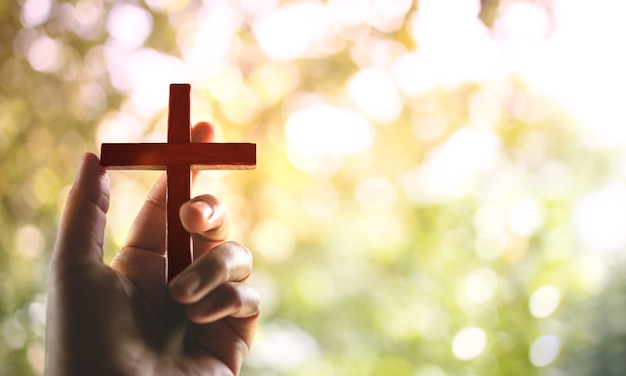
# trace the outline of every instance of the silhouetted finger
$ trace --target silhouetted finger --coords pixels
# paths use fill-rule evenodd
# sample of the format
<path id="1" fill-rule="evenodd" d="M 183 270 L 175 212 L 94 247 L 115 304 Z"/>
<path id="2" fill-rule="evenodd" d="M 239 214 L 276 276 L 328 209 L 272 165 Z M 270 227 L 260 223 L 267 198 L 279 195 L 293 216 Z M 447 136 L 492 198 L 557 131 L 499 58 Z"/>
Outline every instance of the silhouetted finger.
<path id="1" fill-rule="evenodd" d="M 102 262 L 102 246 L 107 212 L 109 205 L 109 178 L 106 172 L 101 166 L 98 157 L 91 153 L 83 154 L 77 175 L 68 196 L 60 222 L 57 238 L 52 256 L 53 266 L 66 267 L 92 261 Z"/>
<path id="2" fill-rule="evenodd" d="M 231 282 L 219 286 L 209 294 L 196 303 L 187 307 L 187 314 L 190 320 L 196 323 L 201 324 L 213 322 L 225 317 L 244 318 L 252 317 L 259 314 L 260 308 L 260 298 L 258 292 L 253 288 L 247 284 L 240 282 Z"/>
<path id="3" fill-rule="evenodd" d="M 170 282 L 170 290 L 174 298 L 181 303 L 188 304 L 197 302 L 219 286 L 228 282 L 237 282 L 244 281 L 250 274 L 252 267 L 252 254 L 248 249 L 235 242 L 225 242 L 212 249 L 211 252 L 207 252 L 196 260 L 175 278 Z"/>
<path id="4" fill-rule="evenodd" d="M 182 205 L 180 212 L 180 216 L 181 222 L 187 231 L 192 234 L 194 245 L 194 259 L 200 257 L 201 255 L 227 240 L 229 229 L 229 221 L 227 208 L 214 196 L 210 195 L 201 195 Z"/>

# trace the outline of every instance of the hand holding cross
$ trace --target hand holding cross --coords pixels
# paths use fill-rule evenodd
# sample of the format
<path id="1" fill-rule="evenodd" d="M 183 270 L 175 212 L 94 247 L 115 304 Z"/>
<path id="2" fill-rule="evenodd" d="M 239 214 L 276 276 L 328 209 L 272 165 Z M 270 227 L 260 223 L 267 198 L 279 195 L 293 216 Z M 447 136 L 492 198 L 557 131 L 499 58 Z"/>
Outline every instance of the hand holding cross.
<path id="1" fill-rule="evenodd" d="M 166 233 L 167 268 L 167 280 L 170 281 L 191 263 L 192 257 L 190 236 L 181 223 L 178 212 L 182 204 L 189 200 L 191 191 L 190 170 L 221 169 L 253 169 L 256 165 L 256 145 L 249 143 L 191 143 L 190 136 L 190 84 L 171 84 L 170 89 L 168 124 L 168 143 L 143 143 L 131 144 L 109 143 L 102 144 L 101 155 L 101 165 L 108 169 L 129 169 L 166 170 L 167 176 Z"/>

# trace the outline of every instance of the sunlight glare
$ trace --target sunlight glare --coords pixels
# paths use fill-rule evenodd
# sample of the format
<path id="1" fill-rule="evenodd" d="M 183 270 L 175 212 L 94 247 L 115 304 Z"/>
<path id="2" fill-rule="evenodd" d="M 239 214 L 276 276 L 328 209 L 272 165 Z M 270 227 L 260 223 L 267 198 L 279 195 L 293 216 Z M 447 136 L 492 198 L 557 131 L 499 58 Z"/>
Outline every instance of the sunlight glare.
<path id="1" fill-rule="evenodd" d="M 479 175 L 492 169 L 500 158 L 500 141 L 493 133 L 483 130 L 465 127 L 456 132 L 443 144 L 433 150 L 422 164 L 409 171 L 405 181 L 405 188 L 409 197 L 416 203 L 427 202 L 444 202 L 449 199 L 462 197 L 471 191 Z"/>
<path id="2" fill-rule="evenodd" d="M 437 60 L 430 55 L 419 51 L 415 51 L 399 56 L 393 63 L 390 70 L 395 82 L 403 93 L 410 97 L 419 97 L 426 94 L 430 90 L 436 87 L 440 82 L 438 70 L 439 69 Z"/>
<path id="3" fill-rule="evenodd" d="M 146 4 L 153 10 L 162 12 L 165 11 L 170 11 L 180 9 L 189 3 L 189 0 L 145 0 Z"/>
<path id="4" fill-rule="evenodd" d="M 141 138 L 145 128 L 144 123 L 135 117 L 126 113 L 120 112 L 111 112 L 102 118 L 102 119 L 96 130 L 96 143 L 99 144 L 106 142 L 118 142 L 122 143 L 135 142 Z"/>
<path id="5" fill-rule="evenodd" d="M 505 44 L 504 48 L 519 48 L 518 44 L 526 44 L 530 47 L 532 44 L 540 41 L 547 37 L 550 29 L 550 17 L 542 6 L 528 2 L 514 2 L 503 5 L 499 10 L 499 15 L 494 26 L 494 32 L 498 39 L 502 39 Z"/>
<path id="6" fill-rule="evenodd" d="M 227 64 L 228 56 L 235 41 L 235 35 L 242 25 L 242 17 L 229 2 L 211 2 L 205 5 L 196 22 L 185 25 L 179 30 L 177 41 L 183 55 L 183 60 L 196 70 L 197 74 L 202 77 L 207 73 L 212 74 L 220 64 Z"/>
<path id="7" fill-rule="evenodd" d="M 110 36 L 122 44 L 126 48 L 131 50 L 142 46 L 152 32 L 153 24 L 153 20 L 151 14 L 147 11 L 135 5 L 125 3 L 114 5 L 109 14 L 106 24 L 106 28 Z"/>
<path id="8" fill-rule="evenodd" d="M 623 68 L 626 64 L 626 55 L 621 47 L 626 30 L 626 25 L 623 21 L 626 14 L 626 3 L 622 1 L 598 0 L 591 7 L 586 1 L 570 1 L 556 0 L 551 8 L 557 26 L 543 43 L 517 52 L 519 59 L 515 69 L 530 87 L 555 98 L 575 116 L 582 133 L 582 140 L 594 147 L 612 147 L 626 142 L 626 127 L 622 126 L 626 121 L 626 114 L 622 109 L 626 99 L 626 77 L 623 73 Z M 537 31 L 525 31 L 532 35 Z M 525 30 L 530 26 L 524 25 Z"/>
<path id="9" fill-rule="evenodd" d="M 574 209 L 573 218 L 574 225 L 581 240 L 594 250 L 617 251 L 621 249 L 626 243 L 626 233 L 623 228 L 624 223 L 626 223 L 626 187 L 620 184 L 613 183 L 590 193 L 579 200 Z"/>
<path id="10" fill-rule="evenodd" d="M 382 124 L 388 124 L 397 119 L 403 108 L 403 104 L 393 80 L 389 74 L 382 70 L 375 68 L 368 68 L 359 71 L 348 80 L 347 89 L 350 97 L 362 112 L 373 121 Z"/>
<path id="11" fill-rule="evenodd" d="M 278 60 L 290 60 L 303 57 L 316 57 L 324 54 L 331 36 L 331 25 L 329 15 L 324 3 L 316 0 L 306 2 L 292 3 L 276 8 L 261 15 L 255 19 L 252 25 L 252 30 L 259 46 L 264 53 L 270 58 Z"/>
<path id="12" fill-rule="evenodd" d="M 122 171 L 116 171 L 115 176 L 111 178 L 111 197 L 115 197 L 110 202 L 110 207 L 107 216 L 107 224 L 106 231 L 109 235 L 113 243 L 113 247 L 119 249 L 126 241 L 128 230 L 134 222 L 136 213 L 138 213 L 142 205 L 142 200 L 136 198 L 141 197 L 145 197 L 149 189 L 134 177 Z M 112 139 L 115 142 L 135 142 L 139 137 L 129 141 L 119 137 L 123 132 L 118 133 L 120 134 L 115 134 Z M 122 126 L 120 122 L 118 126 Z"/>
<path id="13" fill-rule="evenodd" d="M 131 100 L 136 110 L 145 117 L 151 117 L 158 111 L 167 108 L 169 98 L 167 94 L 170 83 L 184 82 L 188 82 L 188 75 L 183 62 L 179 59 L 156 50 L 146 48 L 135 51 L 129 58 L 125 68 L 126 79 L 130 86 L 131 92 Z"/>
<path id="14" fill-rule="evenodd" d="M 455 357 L 460 360 L 470 360 L 479 356 L 483 351 L 487 342 L 486 334 L 483 329 L 473 326 L 469 326 L 457 332 L 453 339 L 452 350 Z"/>
<path id="15" fill-rule="evenodd" d="M 72 26 L 73 31 L 80 37 L 84 39 L 95 37 L 100 29 L 98 28 L 99 22 L 98 22 L 104 14 L 104 6 L 101 0 L 80 0 L 75 4 L 74 11 L 74 20 Z"/>
<path id="16" fill-rule="evenodd" d="M 369 0 L 328 0 L 327 5 L 334 23 L 340 27 L 343 26 L 353 27 L 366 22 L 370 11 L 369 4 Z"/>
<path id="17" fill-rule="evenodd" d="M 453 88 L 468 80 L 483 80 L 498 74 L 502 71 L 501 60 L 487 28 L 477 17 L 481 3 L 477 0 L 422 0 L 417 11 L 413 13 L 409 20 L 409 33 L 419 47 L 419 51 L 425 54 L 428 58 L 428 66 L 434 68 L 427 73 L 434 80 L 445 86 Z M 454 12 L 449 11 L 454 8 Z"/>
<path id="18" fill-rule="evenodd" d="M 369 23 L 378 30 L 384 33 L 391 33 L 400 29 L 404 23 L 404 19 L 412 4 L 412 0 L 372 0 L 370 2 L 371 6 Z"/>
<path id="19" fill-rule="evenodd" d="M 328 104 L 319 103 L 311 105 L 296 111 L 289 116 L 285 125 L 288 144 L 301 153 L 309 155 L 336 154 L 355 154 L 363 151 L 369 147 L 373 141 L 373 130 L 371 125 L 364 116 L 358 112 L 333 106 Z"/>
<path id="20" fill-rule="evenodd" d="M 35 39 L 28 49 L 28 60 L 33 69 L 42 72 L 54 72 L 61 68 L 64 61 L 64 52 L 62 43 L 45 35 Z"/>
<path id="21" fill-rule="evenodd" d="M 361 68 L 369 68 L 371 67 L 384 69 L 388 67 L 398 58 L 406 53 L 406 47 L 401 43 L 397 41 L 385 38 L 373 37 L 367 37 L 356 41 L 350 49 L 350 55 L 353 61 Z"/>
<path id="22" fill-rule="evenodd" d="M 553 363 L 559 355 L 561 348 L 561 343 L 559 338 L 555 335 L 550 334 L 541 336 L 534 341 L 531 345 L 529 353 L 529 357 L 532 364 L 537 367 L 545 367 Z"/>
<path id="23" fill-rule="evenodd" d="M 286 63 L 280 63 L 272 61 L 271 60 L 256 68 L 251 77 L 251 85 L 259 96 L 261 101 L 264 106 L 269 106 L 274 104 L 283 98 L 296 87 L 299 82 L 300 73 L 297 67 L 292 64 Z"/>
<path id="24" fill-rule="evenodd" d="M 31 28 L 41 24 L 47 21 L 50 16 L 52 5 L 53 0 L 26 0 L 22 6 L 20 12 L 20 20 L 23 26 L 27 28 Z"/>
<path id="25" fill-rule="evenodd" d="M 247 14 L 252 15 L 256 15 L 270 10 L 278 5 L 279 0 L 238 0 L 238 2 Z"/>
<path id="26" fill-rule="evenodd" d="M 522 198 L 515 202 L 509 210 L 508 215 L 508 221 L 510 229 L 518 235 L 528 237 L 533 235 L 540 228 L 543 223 L 543 214 L 541 209 L 536 202 L 528 198 Z"/>
<path id="27" fill-rule="evenodd" d="M 254 366 L 259 367 L 266 367 L 269 369 L 291 373 L 296 371 L 305 364 L 317 361 L 321 355 L 321 351 L 319 345 L 314 337 L 291 322 L 283 321 L 275 321 L 273 322 L 267 322 L 260 326 L 255 339 L 255 344 L 252 348 L 247 361 Z"/>
<path id="28" fill-rule="evenodd" d="M 555 312 L 559 305 L 561 300 L 561 293 L 557 286 L 547 285 L 549 286 L 543 286 L 534 291 L 529 301 L 529 310 L 532 315 L 537 318 L 544 318 L 549 316 Z"/>

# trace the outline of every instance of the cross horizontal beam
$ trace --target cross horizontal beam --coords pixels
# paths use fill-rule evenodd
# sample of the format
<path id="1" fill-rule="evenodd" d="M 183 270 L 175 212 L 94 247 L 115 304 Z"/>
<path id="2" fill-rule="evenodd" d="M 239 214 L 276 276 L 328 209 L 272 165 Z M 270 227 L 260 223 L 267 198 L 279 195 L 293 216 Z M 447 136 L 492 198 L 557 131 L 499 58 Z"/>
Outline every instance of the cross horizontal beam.
<path id="1" fill-rule="evenodd" d="M 256 165 L 256 144 L 250 143 L 148 143 L 135 144 L 114 143 L 102 144 L 101 157 L 101 164 L 108 169 L 117 170 L 164 170 L 169 166 L 190 166 L 191 170 L 222 169 L 254 169 Z"/>

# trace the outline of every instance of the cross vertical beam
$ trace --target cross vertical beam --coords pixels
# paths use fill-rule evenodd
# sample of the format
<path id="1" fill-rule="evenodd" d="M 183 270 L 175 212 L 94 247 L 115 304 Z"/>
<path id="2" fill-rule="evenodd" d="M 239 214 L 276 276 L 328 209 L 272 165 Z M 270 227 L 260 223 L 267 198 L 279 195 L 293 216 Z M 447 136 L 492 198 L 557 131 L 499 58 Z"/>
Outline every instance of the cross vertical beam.
<path id="1" fill-rule="evenodd" d="M 166 240 L 167 261 L 166 273 L 168 282 L 188 266 L 192 261 L 192 246 L 189 234 L 184 228 L 180 220 L 179 211 L 180 206 L 190 199 L 191 190 L 190 173 L 190 164 L 185 165 L 171 165 L 167 167 L 166 220 Z M 168 117 L 168 144 L 191 144 L 190 121 L 190 85 L 186 84 L 170 85 Z"/>

